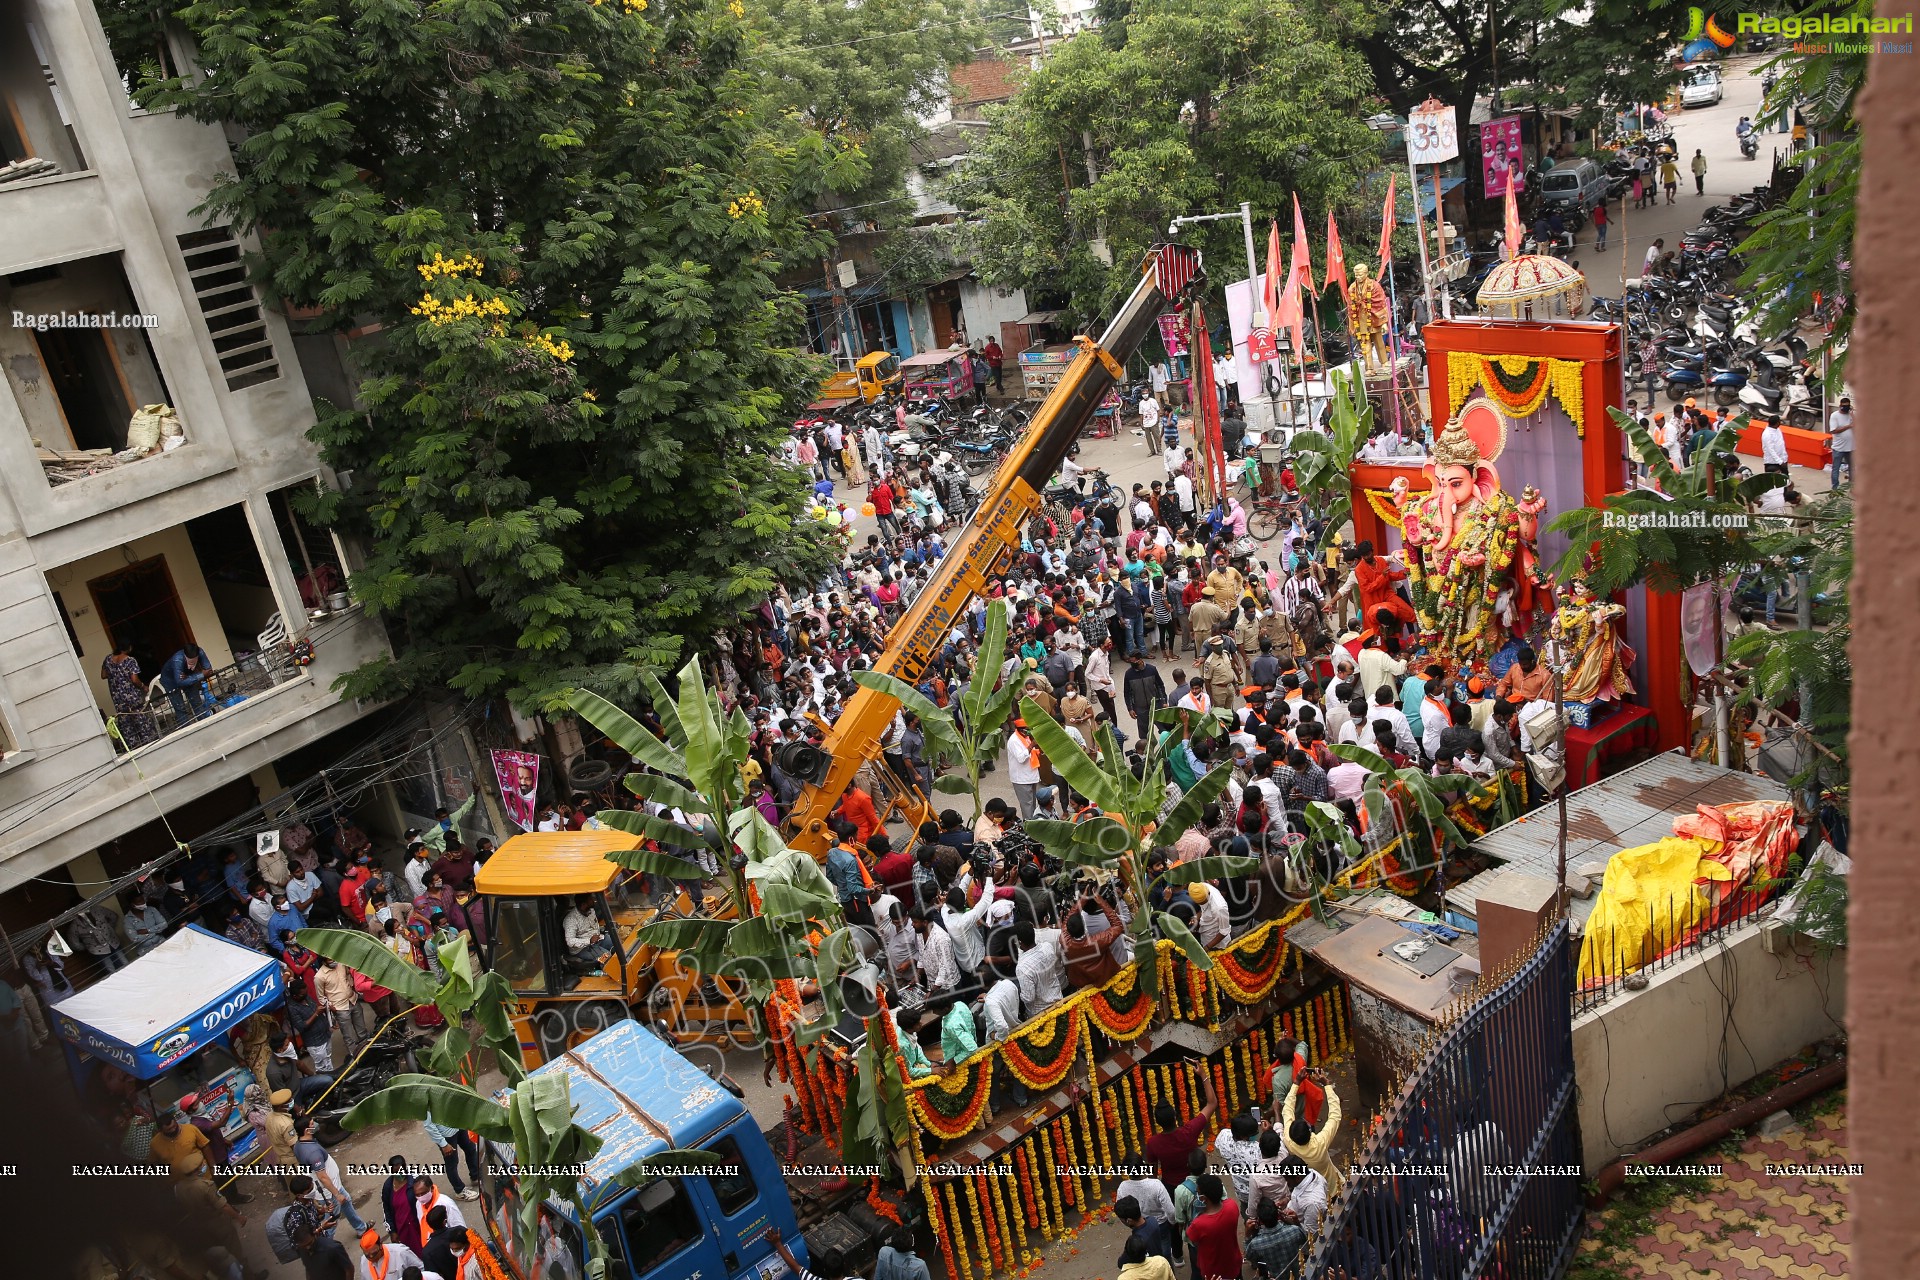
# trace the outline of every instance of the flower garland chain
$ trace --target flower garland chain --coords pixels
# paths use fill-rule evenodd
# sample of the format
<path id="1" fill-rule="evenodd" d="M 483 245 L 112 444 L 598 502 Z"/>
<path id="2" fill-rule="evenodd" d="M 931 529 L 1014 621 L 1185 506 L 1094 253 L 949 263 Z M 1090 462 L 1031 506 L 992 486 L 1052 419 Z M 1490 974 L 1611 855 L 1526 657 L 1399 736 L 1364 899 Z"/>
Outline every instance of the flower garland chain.
<path id="1" fill-rule="evenodd" d="M 1514 417 L 1524 417 L 1537 411 L 1550 392 L 1573 422 L 1578 436 L 1584 438 L 1586 423 L 1584 404 L 1584 365 L 1579 361 L 1544 358 L 1537 360 L 1513 356 L 1487 357 L 1474 352 L 1449 352 L 1447 365 L 1449 413 L 1458 408 L 1475 389 L 1482 386 L 1503 411 Z"/>

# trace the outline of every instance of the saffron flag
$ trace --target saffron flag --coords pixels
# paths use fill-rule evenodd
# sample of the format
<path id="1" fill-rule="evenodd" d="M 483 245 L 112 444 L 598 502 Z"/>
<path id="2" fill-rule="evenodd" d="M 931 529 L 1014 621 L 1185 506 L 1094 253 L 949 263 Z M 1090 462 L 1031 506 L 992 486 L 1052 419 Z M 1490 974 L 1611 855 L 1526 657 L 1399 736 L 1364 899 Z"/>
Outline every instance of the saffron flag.
<path id="1" fill-rule="evenodd" d="M 1328 215 L 1327 228 L 1328 246 L 1327 255 L 1328 267 L 1323 289 L 1338 283 L 1344 307 L 1349 301 L 1349 283 L 1345 267 L 1344 256 L 1333 213 L 1330 208 Z"/>
<path id="2" fill-rule="evenodd" d="M 1278 356 L 1275 328 L 1275 319 L 1278 303 L 1278 264 L 1280 249 L 1278 227 L 1275 221 L 1270 228 L 1266 270 L 1255 284 L 1258 291 L 1254 304 L 1254 316 L 1248 340 L 1248 354 L 1250 362 L 1257 364 L 1274 361 Z"/>
<path id="3" fill-rule="evenodd" d="M 1390 173 L 1388 190 L 1383 208 L 1382 225 L 1378 256 L 1379 276 L 1384 278 L 1387 274 L 1387 267 L 1391 260 L 1391 238 L 1396 219 L 1395 201 L 1396 189 L 1396 175 Z"/>
<path id="4" fill-rule="evenodd" d="M 1295 219 L 1294 240 L 1292 255 L 1292 266 L 1300 273 L 1301 283 L 1306 287 L 1311 288 L 1315 273 L 1311 264 L 1307 232 L 1296 192 L 1293 197 Z"/>
<path id="5" fill-rule="evenodd" d="M 1522 228 L 1517 209 L 1513 183 L 1508 183 L 1504 199 L 1504 222 L 1505 258 L 1509 260 L 1519 255 L 1523 238 Z"/>

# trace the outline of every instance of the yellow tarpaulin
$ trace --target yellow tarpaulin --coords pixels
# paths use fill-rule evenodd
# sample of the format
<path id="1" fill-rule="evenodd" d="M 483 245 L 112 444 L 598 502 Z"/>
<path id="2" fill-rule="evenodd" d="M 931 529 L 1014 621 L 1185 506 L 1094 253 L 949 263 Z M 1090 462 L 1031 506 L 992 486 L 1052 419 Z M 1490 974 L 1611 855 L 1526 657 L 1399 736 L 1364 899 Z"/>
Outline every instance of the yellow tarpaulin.
<path id="1" fill-rule="evenodd" d="M 1664 953 L 1696 926 L 1711 907 L 1711 898 L 1697 879 L 1726 880 L 1732 875 L 1726 867 L 1706 856 L 1717 848 L 1716 842 L 1670 837 L 1651 844 L 1620 851 L 1610 858 L 1591 914 L 1586 923 L 1577 977 L 1581 986 L 1637 970 Z"/>

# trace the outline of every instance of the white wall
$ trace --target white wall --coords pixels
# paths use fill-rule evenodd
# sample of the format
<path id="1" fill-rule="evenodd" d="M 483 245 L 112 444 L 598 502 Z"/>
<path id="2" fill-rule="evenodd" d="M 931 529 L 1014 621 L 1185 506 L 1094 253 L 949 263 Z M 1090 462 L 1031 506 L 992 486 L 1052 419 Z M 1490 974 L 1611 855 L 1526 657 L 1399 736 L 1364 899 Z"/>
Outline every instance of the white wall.
<path id="1" fill-rule="evenodd" d="M 1774 955 L 1765 948 L 1761 922 L 1750 922 L 1719 945 L 1673 968 L 1651 975 L 1646 990 L 1619 993 L 1598 1010 L 1576 1018 L 1573 1031 L 1583 1163 L 1589 1176 L 1656 1133 L 1689 1117 L 1699 1106 L 1781 1062 L 1809 1044 L 1839 1033 L 1846 1006 L 1845 952 L 1819 961 L 1802 939 L 1795 955 Z"/>
<path id="2" fill-rule="evenodd" d="M 1004 291 L 987 286 L 973 276 L 958 281 L 963 318 L 969 339 L 974 344 L 983 343 L 987 337 L 1001 338 L 1001 323 L 1016 323 L 1030 312 L 1024 292 L 1019 289 Z M 1012 365 L 1013 352 L 1009 350 L 1008 364 Z"/>

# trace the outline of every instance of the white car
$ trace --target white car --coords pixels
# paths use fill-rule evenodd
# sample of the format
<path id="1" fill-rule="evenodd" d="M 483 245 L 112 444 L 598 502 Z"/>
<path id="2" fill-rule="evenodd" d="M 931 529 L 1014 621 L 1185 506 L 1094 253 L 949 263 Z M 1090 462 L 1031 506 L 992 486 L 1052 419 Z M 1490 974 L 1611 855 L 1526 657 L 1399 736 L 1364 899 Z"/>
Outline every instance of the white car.
<path id="1" fill-rule="evenodd" d="M 1717 105 L 1723 98 L 1722 79 L 1717 69 L 1712 67 L 1698 67 L 1688 72 L 1683 82 L 1681 94 L 1682 105 L 1687 108 Z"/>

